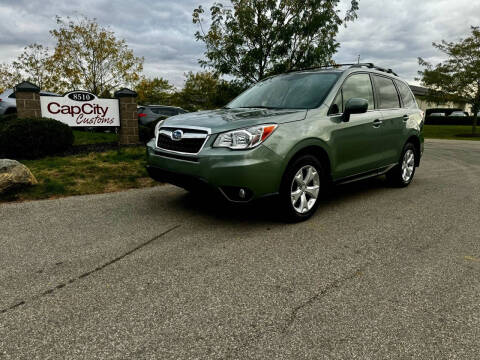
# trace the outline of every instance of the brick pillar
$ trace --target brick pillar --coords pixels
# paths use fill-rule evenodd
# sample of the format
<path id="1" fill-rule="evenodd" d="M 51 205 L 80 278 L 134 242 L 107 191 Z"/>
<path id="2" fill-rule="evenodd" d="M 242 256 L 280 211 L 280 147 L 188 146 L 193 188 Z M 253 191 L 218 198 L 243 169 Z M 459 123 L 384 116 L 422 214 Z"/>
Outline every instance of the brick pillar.
<path id="1" fill-rule="evenodd" d="M 39 87 L 29 82 L 24 81 L 15 87 L 15 92 L 17 111 L 18 118 L 41 118 L 40 95 L 39 96 L 40 89 Z"/>
<path id="2" fill-rule="evenodd" d="M 120 120 L 121 125 L 120 130 L 119 144 L 124 145 L 139 144 L 138 120 L 137 107 L 137 93 L 128 89 L 124 88 L 114 93 L 115 97 L 119 100 Z"/>

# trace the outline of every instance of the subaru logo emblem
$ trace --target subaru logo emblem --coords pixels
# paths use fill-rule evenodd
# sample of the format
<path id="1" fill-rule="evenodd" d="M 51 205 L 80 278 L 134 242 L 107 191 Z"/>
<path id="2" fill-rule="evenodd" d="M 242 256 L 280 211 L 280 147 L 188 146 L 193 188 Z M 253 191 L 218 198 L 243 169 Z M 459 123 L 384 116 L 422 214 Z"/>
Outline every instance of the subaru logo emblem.
<path id="1" fill-rule="evenodd" d="M 176 141 L 180 141 L 182 139 L 183 135 L 183 131 L 181 130 L 176 130 L 172 132 L 171 136 L 172 140 Z"/>

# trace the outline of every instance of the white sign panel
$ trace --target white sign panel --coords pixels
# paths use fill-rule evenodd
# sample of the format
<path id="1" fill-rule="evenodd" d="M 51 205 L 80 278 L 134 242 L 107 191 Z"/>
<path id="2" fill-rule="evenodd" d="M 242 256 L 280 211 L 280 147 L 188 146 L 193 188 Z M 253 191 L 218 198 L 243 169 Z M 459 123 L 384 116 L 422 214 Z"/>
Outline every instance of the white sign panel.
<path id="1" fill-rule="evenodd" d="M 72 127 L 120 126 L 119 105 L 117 99 L 107 99 L 99 98 L 93 94 L 83 91 L 73 91 L 65 94 L 63 97 L 47 96 L 40 96 L 42 117 L 51 118 L 64 123 Z"/>

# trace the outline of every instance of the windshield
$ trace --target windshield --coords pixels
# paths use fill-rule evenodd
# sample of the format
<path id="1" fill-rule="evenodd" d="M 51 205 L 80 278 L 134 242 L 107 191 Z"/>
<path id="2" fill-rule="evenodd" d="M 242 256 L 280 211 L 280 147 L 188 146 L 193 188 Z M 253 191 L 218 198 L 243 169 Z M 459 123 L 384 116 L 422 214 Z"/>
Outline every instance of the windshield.
<path id="1" fill-rule="evenodd" d="M 284 109 L 311 109 L 320 106 L 323 101 L 338 78 L 340 73 L 294 73 L 282 75 L 264 80 L 243 93 L 226 106 L 229 108 L 261 108 Z"/>

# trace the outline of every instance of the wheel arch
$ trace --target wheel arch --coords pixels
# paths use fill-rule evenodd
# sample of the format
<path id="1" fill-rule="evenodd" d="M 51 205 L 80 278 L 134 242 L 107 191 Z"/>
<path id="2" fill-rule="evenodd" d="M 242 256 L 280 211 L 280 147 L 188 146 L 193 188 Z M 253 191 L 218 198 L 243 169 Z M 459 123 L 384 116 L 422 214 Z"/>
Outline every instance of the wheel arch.
<path id="1" fill-rule="evenodd" d="M 412 143 L 414 146 L 417 153 L 415 157 L 415 166 L 417 166 L 417 168 L 420 164 L 421 146 L 421 144 L 420 139 L 415 135 L 411 135 L 406 141 L 404 146 L 408 143 Z"/>
<path id="2" fill-rule="evenodd" d="M 307 154 L 315 156 L 325 167 L 325 171 L 330 180 L 332 177 L 332 168 L 331 157 L 327 146 L 320 141 L 316 139 L 311 139 L 303 142 L 294 147 L 289 153 L 284 163 L 283 172 L 299 157 Z"/>

